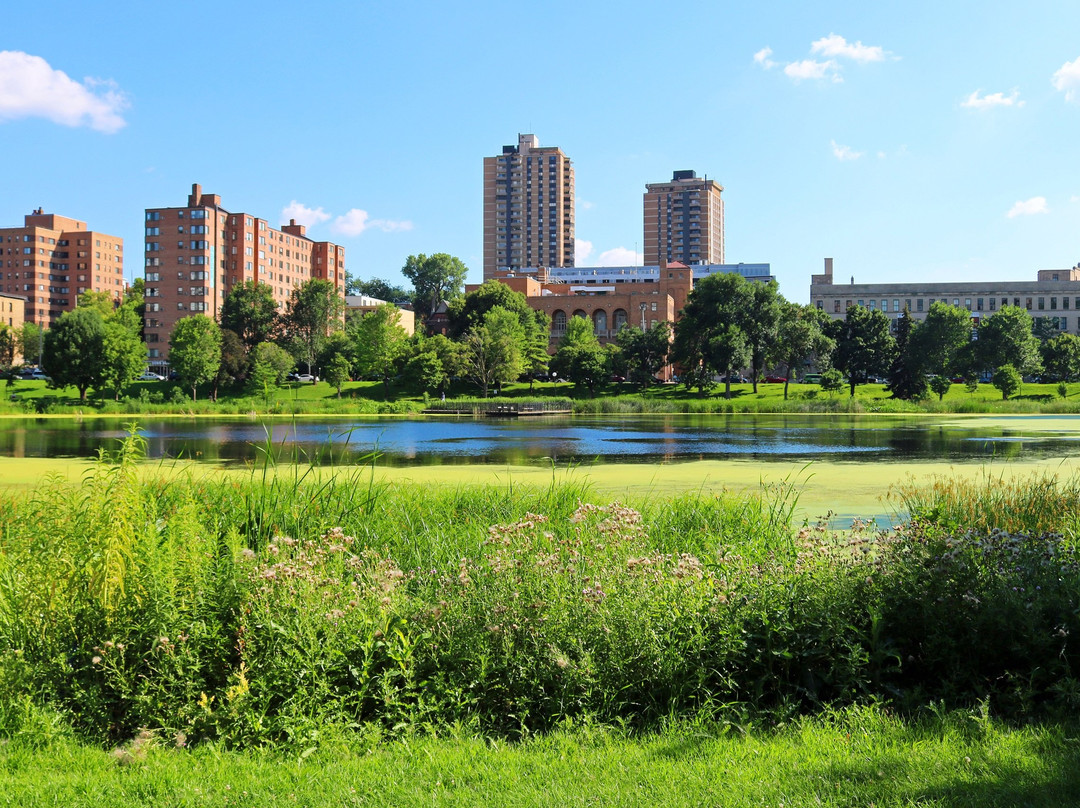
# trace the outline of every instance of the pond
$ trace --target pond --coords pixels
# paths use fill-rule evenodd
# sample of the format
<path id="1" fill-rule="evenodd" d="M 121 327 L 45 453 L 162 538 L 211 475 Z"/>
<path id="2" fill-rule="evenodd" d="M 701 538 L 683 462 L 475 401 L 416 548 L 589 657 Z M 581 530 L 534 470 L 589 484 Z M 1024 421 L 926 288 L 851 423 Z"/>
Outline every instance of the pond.
<path id="1" fill-rule="evenodd" d="M 564 416 L 497 420 L 448 417 L 408 418 L 137 418 L 139 433 L 146 439 L 149 458 L 189 460 L 208 468 L 258 466 L 267 460 L 322 465 L 370 464 L 375 452 L 378 472 L 384 479 L 453 484 L 472 482 L 550 482 L 557 473 L 586 478 L 592 487 L 613 495 L 646 496 L 680 491 L 755 490 L 764 482 L 798 479 L 801 511 L 808 519 L 832 511 L 832 524 L 844 524 L 853 516 L 891 518 L 881 499 L 896 482 L 938 474 L 1011 474 L 1043 470 L 1071 474 L 1080 464 L 1080 418 L 1063 416 L 676 415 Z M 93 458 L 99 450 L 115 448 L 126 431 L 121 420 L 40 418 L 0 420 L 0 454 L 9 480 L 31 475 L 36 462 L 17 458 Z"/>
<path id="2" fill-rule="evenodd" d="M 275 460 L 337 465 L 364 462 L 376 451 L 381 464 L 391 466 L 478 464 L 508 465 L 606 463 L 649 464 L 728 459 L 754 460 L 760 462 L 828 460 L 873 464 L 926 460 L 953 462 L 1080 457 L 1080 418 L 1055 416 L 977 417 L 933 417 L 816 415 L 672 415 L 562 416 L 512 419 L 430 418 L 312 418 L 255 420 L 248 418 L 135 418 L 151 459 L 182 458 L 233 464 L 259 463 L 271 454 Z M 100 449 L 114 448 L 127 431 L 117 420 L 44 418 L 0 420 L 0 457 L 95 457 Z"/>

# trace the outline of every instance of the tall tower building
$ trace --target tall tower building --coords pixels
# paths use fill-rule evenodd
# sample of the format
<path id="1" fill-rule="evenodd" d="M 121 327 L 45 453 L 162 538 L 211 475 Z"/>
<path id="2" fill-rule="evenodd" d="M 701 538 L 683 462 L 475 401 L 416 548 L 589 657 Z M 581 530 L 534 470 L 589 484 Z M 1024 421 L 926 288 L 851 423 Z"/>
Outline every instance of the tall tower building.
<path id="1" fill-rule="evenodd" d="M 484 158 L 484 280 L 492 279 L 496 270 L 529 267 L 569 267 L 574 265 L 575 234 L 574 225 L 575 204 L 574 172 L 571 160 L 557 147 L 540 147 L 537 137 L 531 134 L 519 134 L 517 146 L 504 146 L 501 156 Z"/>
<path id="2" fill-rule="evenodd" d="M 24 226 L 0 228 L 0 292 L 25 298 L 25 320 L 48 329 L 62 313 L 75 309 L 79 295 L 86 291 L 106 292 L 118 306 L 124 294 L 123 261 L 123 239 L 88 229 L 86 222 L 54 214 L 48 214 L 39 208 L 24 217 Z"/>
<path id="3" fill-rule="evenodd" d="M 229 289 L 251 280 L 268 285 L 282 313 L 294 287 L 314 278 L 330 281 L 342 296 L 345 283 L 344 248 L 329 242 L 315 242 L 306 236 L 305 227 L 294 222 L 274 229 L 268 221 L 246 213 L 225 211 L 219 195 L 203 193 L 200 186 L 195 183 L 184 207 L 148 208 L 145 213 L 145 333 L 151 364 L 167 361 L 171 331 L 179 319 L 194 314 L 205 314 L 216 320 Z"/>
<path id="4" fill-rule="evenodd" d="M 688 265 L 697 263 L 724 264 L 724 214 L 721 185 L 708 179 L 698 179 L 692 170 L 674 171 L 671 182 L 647 184 L 644 196 L 644 262 L 646 266 L 659 264 L 663 260 L 668 262 L 677 261 Z"/>

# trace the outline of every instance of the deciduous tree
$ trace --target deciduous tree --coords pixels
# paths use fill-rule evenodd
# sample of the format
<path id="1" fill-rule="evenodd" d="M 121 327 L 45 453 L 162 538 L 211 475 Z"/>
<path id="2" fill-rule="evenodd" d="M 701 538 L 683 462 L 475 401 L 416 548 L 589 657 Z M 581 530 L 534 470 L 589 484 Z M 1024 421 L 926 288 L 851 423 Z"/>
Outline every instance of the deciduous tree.
<path id="1" fill-rule="evenodd" d="M 850 396 L 854 397 L 856 385 L 870 374 L 884 375 L 891 366 L 896 350 L 895 340 L 890 333 L 889 319 L 882 312 L 852 305 L 848 310 L 837 346 L 836 361 L 839 368 L 848 374 Z"/>
<path id="2" fill-rule="evenodd" d="M 1041 368 L 1038 340 L 1032 332 L 1033 322 L 1030 314 L 1024 309 L 1017 306 L 1003 306 L 997 312 L 981 322 L 978 331 L 978 359 L 982 368 L 999 368 L 1008 364 L 1022 376 L 1039 372 Z"/>
<path id="3" fill-rule="evenodd" d="M 298 361 L 306 363 L 307 371 L 311 374 L 330 332 L 343 328 L 344 301 L 333 284 L 325 280 L 316 278 L 308 281 L 293 289 L 284 315 L 283 322 L 291 351 Z"/>
<path id="4" fill-rule="evenodd" d="M 181 384 L 192 389 L 192 400 L 197 400 L 197 385 L 211 381 L 215 377 L 221 362 L 221 350 L 222 338 L 221 331 L 217 323 L 205 315 L 198 314 L 181 318 L 173 328 L 169 342 L 170 346 L 169 361 Z"/>
<path id="5" fill-rule="evenodd" d="M 413 298 L 414 308 L 425 320 L 438 309 L 440 304 L 460 296 L 467 274 L 467 267 L 457 258 L 444 253 L 429 255 L 409 256 L 401 273 L 413 284 L 415 292 Z"/>
<path id="6" fill-rule="evenodd" d="M 221 328 L 235 332 L 249 354 L 258 344 L 270 340 L 276 329 L 279 317 L 278 306 L 269 285 L 251 280 L 233 286 L 225 297 L 220 316 Z"/>
<path id="7" fill-rule="evenodd" d="M 104 318 L 95 307 L 80 307 L 61 315 L 45 335 L 43 369 L 51 377 L 53 386 L 60 388 L 71 385 L 78 388 L 80 400 L 85 400 L 87 389 L 92 386 L 97 387 L 101 382 L 105 328 Z"/>
<path id="8" fill-rule="evenodd" d="M 350 321 L 349 334 L 357 373 L 362 377 L 373 376 L 383 381 L 385 393 L 389 395 L 389 382 L 397 372 L 405 357 L 408 335 L 399 324 L 400 312 L 392 303 L 386 303 L 365 314 Z"/>

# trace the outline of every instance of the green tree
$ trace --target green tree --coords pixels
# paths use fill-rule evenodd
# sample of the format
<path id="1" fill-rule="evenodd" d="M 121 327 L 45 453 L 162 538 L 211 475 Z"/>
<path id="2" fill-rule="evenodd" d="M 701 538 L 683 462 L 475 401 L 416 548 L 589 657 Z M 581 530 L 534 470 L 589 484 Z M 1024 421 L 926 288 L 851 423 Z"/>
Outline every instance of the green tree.
<path id="1" fill-rule="evenodd" d="M 211 396 L 215 402 L 218 398 L 219 388 L 235 379 L 239 380 L 245 378 L 248 368 L 248 351 L 236 333 L 230 329 L 222 328 L 221 362 L 214 378 Z"/>
<path id="2" fill-rule="evenodd" d="M 43 356 L 44 346 L 44 330 L 38 325 L 32 322 L 24 322 L 20 328 L 16 329 L 15 338 L 17 351 L 21 356 L 23 362 L 27 364 L 40 363 Z"/>
<path id="3" fill-rule="evenodd" d="M 350 379 L 351 364 L 347 356 L 341 353 L 336 353 L 329 358 L 323 365 L 326 381 L 335 388 L 337 397 L 341 398 L 341 386 Z"/>
<path id="4" fill-rule="evenodd" d="M 758 392 L 758 378 L 766 363 L 775 358 L 775 348 L 777 344 L 782 299 L 779 295 L 776 280 L 765 283 L 757 282 L 748 282 L 751 302 L 749 309 L 745 311 L 739 324 L 751 353 L 749 365 L 751 370 L 751 379 L 754 393 Z"/>
<path id="5" fill-rule="evenodd" d="M 502 385 L 516 380 L 524 371 L 524 359 L 521 347 L 524 340 L 523 328 L 520 319 L 516 313 L 496 306 L 487 312 L 481 325 L 474 327 L 463 338 L 466 373 L 480 388 L 483 396 L 487 397 L 491 386 L 500 389 Z"/>
<path id="6" fill-rule="evenodd" d="M 100 313 L 103 319 L 109 317 L 113 312 L 116 307 L 113 296 L 107 292 L 101 291 L 86 290 L 79 295 L 77 301 L 77 307 L 82 308 L 94 308 Z"/>
<path id="7" fill-rule="evenodd" d="M 671 352 L 672 359 L 684 369 L 684 373 L 700 382 L 699 389 L 703 391 L 706 381 L 719 372 L 728 378 L 751 362 L 751 347 L 748 341 L 745 326 L 755 298 L 749 281 L 734 272 L 708 275 L 699 281 L 690 293 L 680 319 L 675 325 L 675 336 Z M 725 394 L 730 398 L 730 381 L 725 387 Z"/>
<path id="8" fill-rule="evenodd" d="M 169 362 L 182 385 L 192 389 L 192 400 L 197 400 L 197 385 L 213 380 L 221 363 L 221 353 L 222 337 L 220 328 L 215 321 L 204 315 L 199 314 L 184 317 L 177 322 L 170 335 L 170 344 Z"/>
<path id="9" fill-rule="evenodd" d="M 386 303 L 365 314 L 350 321 L 349 332 L 357 373 L 362 377 L 375 376 L 383 381 L 385 394 L 389 394 L 389 383 L 403 361 L 407 347 L 408 335 L 399 324 L 400 316 L 398 308 L 391 303 Z"/>
<path id="10" fill-rule="evenodd" d="M 926 372 L 950 378 L 963 372 L 962 364 L 963 348 L 971 342 L 973 328 L 970 311 L 939 301 L 931 305 L 924 320 L 911 333 L 911 350 L 914 356 L 919 357 L 920 363 Z"/>
<path id="11" fill-rule="evenodd" d="M 346 295 L 362 295 L 388 302 L 398 303 L 402 301 L 412 301 L 412 294 L 402 286 L 383 279 L 375 278 L 366 281 L 353 277 L 347 273 L 346 278 Z"/>
<path id="12" fill-rule="evenodd" d="M 443 302 L 448 302 L 461 294 L 468 271 L 466 266 L 457 258 L 444 253 L 439 253 L 429 256 L 422 254 L 408 257 L 402 273 L 413 285 L 415 291 L 413 296 L 414 310 L 425 320 L 433 314 Z"/>
<path id="13" fill-rule="evenodd" d="M 830 393 L 838 391 L 843 387 L 844 381 L 842 373 L 838 369 L 832 368 L 822 372 L 820 385 L 822 390 Z"/>
<path id="14" fill-rule="evenodd" d="M 9 370 L 13 364 L 16 346 L 16 337 L 14 329 L 5 324 L 0 324 L 0 369 Z"/>
<path id="15" fill-rule="evenodd" d="M 258 344 L 252 352 L 251 357 L 251 376 L 255 377 L 257 368 L 259 379 L 250 387 L 257 392 L 265 390 L 267 384 L 277 387 L 283 385 L 287 376 L 295 368 L 295 360 L 288 352 L 273 342 L 266 341 Z"/>
<path id="16" fill-rule="evenodd" d="M 929 386 L 932 391 L 939 396 L 939 401 L 943 399 L 944 395 L 948 393 L 953 383 L 951 377 L 947 375 L 933 375 L 929 380 Z"/>
<path id="17" fill-rule="evenodd" d="M 896 351 L 895 339 L 890 335 L 889 319 L 882 312 L 852 305 L 848 310 L 837 346 L 836 359 L 838 367 L 849 375 L 850 396 L 854 397 L 856 384 L 870 374 L 885 374 L 892 364 Z"/>
<path id="18" fill-rule="evenodd" d="M 991 379 L 991 384 L 1001 392 L 1003 400 L 1007 400 L 1011 396 L 1020 391 L 1022 382 L 1021 374 L 1011 365 L 1006 364 L 997 368 Z"/>
<path id="19" fill-rule="evenodd" d="M 235 332 L 249 354 L 259 343 L 270 341 L 277 328 L 279 317 L 278 306 L 274 298 L 273 291 L 269 285 L 250 280 L 232 287 L 226 296 L 222 306 L 220 317 L 221 328 Z"/>
<path id="20" fill-rule="evenodd" d="M 917 400 L 925 397 L 927 386 L 926 378 L 921 359 L 915 352 L 911 336 L 916 326 L 911 317 L 909 309 L 905 307 L 903 314 L 897 321 L 896 353 L 888 374 L 888 388 L 894 397 L 903 400 Z"/>
<path id="21" fill-rule="evenodd" d="M 445 390 L 450 378 L 466 374 L 465 347 L 462 343 L 452 341 L 440 333 L 426 338 L 422 335 L 417 335 L 410 357 L 404 369 L 407 378 L 424 389 Z"/>
<path id="22" fill-rule="evenodd" d="M 647 388 L 653 378 L 666 364 L 671 340 L 671 326 L 665 321 L 660 321 L 646 331 L 631 325 L 625 325 L 620 328 L 616 336 L 616 343 L 620 352 L 620 360 L 624 363 L 630 378 L 641 386 L 643 390 Z"/>
<path id="23" fill-rule="evenodd" d="M 772 354 L 774 361 L 784 365 L 785 371 L 784 400 L 788 398 L 789 385 L 791 377 L 796 368 L 800 367 L 813 356 L 817 357 L 819 365 L 828 364 L 836 344 L 825 332 L 824 324 L 829 318 L 825 313 L 813 306 L 805 306 L 785 301 L 781 301 L 775 348 Z"/>
<path id="24" fill-rule="evenodd" d="M 298 362 L 304 362 L 311 373 L 330 333 L 343 327 L 344 300 L 331 282 L 321 279 L 311 279 L 293 289 L 283 319 L 283 323 L 292 352 Z"/>
<path id="25" fill-rule="evenodd" d="M 134 330 L 121 320 L 109 318 L 104 324 L 104 336 L 102 344 L 100 383 L 102 389 L 113 391 L 115 400 L 119 400 L 120 395 L 137 380 L 146 367 L 147 355 L 147 347 L 140 338 L 138 330 Z"/>
<path id="26" fill-rule="evenodd" d="M 574 315 L 567 323 L 567 328 L 551 361 L 551 368 L 562 377 L 581 387 L 587 388 L 591 396 L 595 394 L 597 386 L 603 382 L 609 374 L 608 355 L 601 346 L 594 332 L 593 324 L 589 319 Z"/>
<path id="27" fill-rule="evenodd" d="M 1076 381 L 1080 376 L 1080 337 L 1066 333 L 1061 333 L 1041 344 L 1041 358 L 1047 376 L 1054 381 L 1067 382 Z"/>
<path id="28" fill-rule="evenodd" d="M 982 368 L 999 368 L 1008 364 L 1023 376 L 1039 372 L 1041 368 L 1038 340 L 1032 332 L 1033 322 L 1031 316 L 1025 309 L 1015 306 L 1003 306 L 994 314 L 981 322 L 978 331 L 978 362 Z"/>
<path id="29" fill-rule="evenodd" d="M 78 390 L 80 400 L 86 400 L 86 390 L 92 386 L 97 387 L 101 381 L 105 327 L 102 315 L 96 308 L 86 307 L 63 313 L 54 323 L 52 327 L 45 335 L 43 369 L 51 377 L 53 386 L 60 388 L 73 384 Z"/>

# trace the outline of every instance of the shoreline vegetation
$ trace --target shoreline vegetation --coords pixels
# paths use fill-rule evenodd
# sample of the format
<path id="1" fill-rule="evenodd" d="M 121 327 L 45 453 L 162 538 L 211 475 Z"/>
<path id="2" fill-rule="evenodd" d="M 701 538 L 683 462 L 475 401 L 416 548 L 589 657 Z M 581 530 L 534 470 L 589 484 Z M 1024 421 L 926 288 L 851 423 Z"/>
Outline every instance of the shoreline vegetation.
<path id="1" fill-rule="evenodd" d="M 479 412 L 507 405 L 568 409 L 574 414 L 865 414 L 937 415 L 1080 414 L 1080 382 L 1068 385 L 1025 383 L 1020 393 L 1005 401 L 991 384 L 979 384 L 974 393 L 955 383 L 940 401 L 936 397 L 913 402 L 894 398 L 882 384 L 860 384 L 851 397 L 846 390 L 825 392 L 816 384 L 791 384 L 789 399 L 783 399 L 783 385 L 760 383 L 756 394 L 750 384 L 732 384 L 732 398 L 725 397 L 722 386 L 703 396 L 676 385 L 656 385 L 643 392 L 623 383 L 605 385 L 595 396 L 565 383 L 509 384 L 497 395 L 478 399 L 467 385 L 453 387 L 446 399 L 412 391 L 392 389 L 388 394 L 382 382 L 346 382 L 341 397 L 329 383 L 294 383 L 268 390 L 265 395 L 251 396 L 222 391 L 217 400 L 210 400 L 208 387 L 195 401 L 174 382 L 137 382 L 129 395 L 117 401 L 105 396 L 80 401 L 75 388 L 52 389 L 43 381 L 22 381 L 0 383 L 0 417 L 50 415 L 90 417 L 97 415 L 415 415 L 470 410 Z"/>
<path id="2" fill-rule="evenodd" d="M 422 776 L 392 785 L 404 805 L 485 798 L 503 766 L 512 770 L 502 788 L 537 793 L 536 771 L 569 796 L 664 805 L 663 789 L 686 777 L 690 794 L 731 795 L 731 804 L 751 804 L 750 795 L 799 804 L 1063 804 L 1080 784 L 1075 716 L 1080 702 L 1080 478 L 940 479 L 900 487 L 896 495 L 914 518 L 890 531 L 859 523 L 841 532 L 816 523 L 790 526 L 799 491 L 782 481 L 755 497 L 693 493 L 617 503 L 579 483 L 466 487 L 385 485 L 363 468 L 325 476 L 301 467 L 253 469 L 246 477 L 149 476 L 141 472 L 142 442 L 134 435 L 90 470 L 76 490 L 54 478 L 31 492 L 0 492 L 0 740 L 6 795 L 52 794 L 67 804 L 90 804 L 110 787 L 121 789 L 112 805 L 164 796 L 177 804 L 221 804 L 302 796 L 301 803 L 387 804 L 370 760 L 404 773 L 420 763 Z M 702 777 L 700 760 L 725 769 L 725 777 Z M 319 772 L 331 769 L 349 775 L 320 783 Z M 626 761 L 639 760 L 644 770 L 628 779 Z"/>

